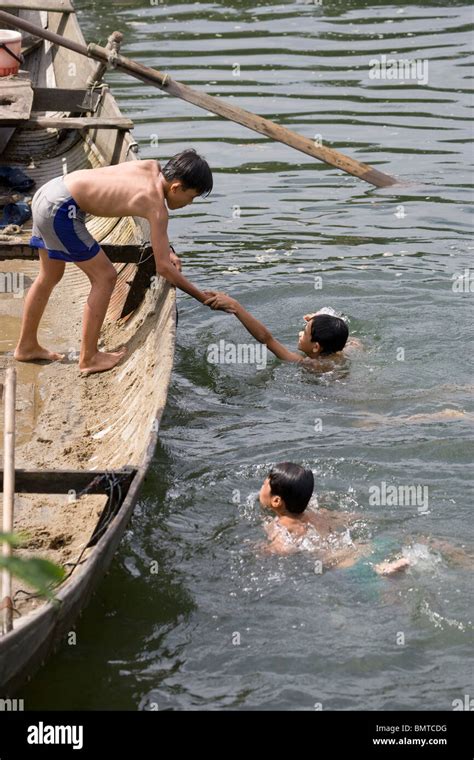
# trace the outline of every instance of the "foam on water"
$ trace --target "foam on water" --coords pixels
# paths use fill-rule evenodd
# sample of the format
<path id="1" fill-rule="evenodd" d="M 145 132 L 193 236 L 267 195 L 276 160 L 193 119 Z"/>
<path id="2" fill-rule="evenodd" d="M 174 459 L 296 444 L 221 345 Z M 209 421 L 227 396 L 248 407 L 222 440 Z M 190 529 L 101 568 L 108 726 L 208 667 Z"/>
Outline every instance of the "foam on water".
<path id="1" fill-rule="evenodd" d="M 423 600 L 420 607 L 421 613 L 427 617 L 429 621 L 433 624 L 435 628 L 442 630 L 448 628 L 456 629 L 462 632 L 474 630 L 471 621 L 465 622 L 461 621 L 454 618 L 450 618 L 439 613 L 433 610 L 427 600 Z"/>
<path id="2" fill-rule="evenodd" d="M 350 320 L 348 316 L 336 311 L 333 307 L 325 306 L 320 309 L 315 313 L 318 315 L 322 315 L 324 314 L 332 316 L 341 318 L 346 324 L 350 324 Z"/>
<path id="3" fill-rule="evenodd" d="M 402 556 L 408 560 L 409 560 L 411 567 L 415 567 L 419 570 L 427 571 L 436 569 L 440 564 L 442 560 L 440 555 L 436 552 L 432 551 L 425 543 L 416 543 L 415 544 L 408 546 L 402 548 Z"/>

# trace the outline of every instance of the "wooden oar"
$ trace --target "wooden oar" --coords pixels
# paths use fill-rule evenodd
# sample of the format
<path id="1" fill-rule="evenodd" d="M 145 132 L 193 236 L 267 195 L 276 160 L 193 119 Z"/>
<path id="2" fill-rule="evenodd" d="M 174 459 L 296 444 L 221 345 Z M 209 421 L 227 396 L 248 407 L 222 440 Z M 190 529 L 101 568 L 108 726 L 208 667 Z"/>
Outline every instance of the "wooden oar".
<path id="1" fill-rule="evenodd" d="M 8 368 L 6 372 L 4 402 L 4 462 L 3 485 L 3 532 L 9 534 L 13 533 L 13 517 L 15 486 L 15 427 L 16 369 Z M 3 634 L 12 629 L 13 608 L 12 597 L 12 584 L 10 571 L 6 567 L 2 573 Z M 4 557 L 11 557 L 11 546 L 4 541 L 2 553 Z"/>
<path id="2" fill-rule="evenodd" d="M 199 107 L 240 124 L 270 138 L 285 144 L 378 187 L 384 187 L 397 184 L 398 180 L 370 166 L 352 159 L 333 149 L 321 145 L 269 120 L 230 104 L 219 98 L 198 91 L 173 79 L 168 75 L 139 63 L 93 43 L 85 46 L 3 11 L 0 11 L 0 20 L 12 26 L 43 38 L 74 51 L 79 54 L 95 59 L 127 73 L 146 83 L 151 84 L 174 96 L 178 97 Z"/>

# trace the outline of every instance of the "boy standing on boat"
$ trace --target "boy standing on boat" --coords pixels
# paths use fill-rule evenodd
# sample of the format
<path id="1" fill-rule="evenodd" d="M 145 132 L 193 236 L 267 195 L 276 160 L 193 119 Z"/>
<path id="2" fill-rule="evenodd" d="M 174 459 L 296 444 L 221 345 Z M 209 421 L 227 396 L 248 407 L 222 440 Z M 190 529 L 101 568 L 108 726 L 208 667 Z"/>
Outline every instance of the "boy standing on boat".
<path id="1" fill-rule="evenodd" d="M 175 210 L 191 204 L 196 197 L 209 194 L 213 186 L 212 173 L 206 161 L 191 148 L 172 157 L 162 171 L 158 162 L 153 160 L 133 161 L 102 168 L 76 171 L 48 182 L 38 190 L 32 201 L 33 227 L 30 245 L 39 249 L 41 271 L 26 296 L 20 339 L 13 356 L 19 361 L 60 360 L 62 355 L 44 348 L 38 343 L 37 332 L 40 321 L 53 289 L 63 276 L 66 262 L 73 262 L 89 277 L 91 288 L 84 312 L 79 367 L 85 373 L 105 371 L 114 367 L 124 355 L 125 349 L 115 352 L 98 351 L 98 338 L 118 275 L 112 263 L 84 226 L 86 213 L 101 217 L 143 216 L 149 223 L 157 273 L 174 285 L 203 303 L 210 297 L 211 293 L 200 290 L 182 275 L 179 258 L 171 250 L 168 238 L 168 209 Z"/>

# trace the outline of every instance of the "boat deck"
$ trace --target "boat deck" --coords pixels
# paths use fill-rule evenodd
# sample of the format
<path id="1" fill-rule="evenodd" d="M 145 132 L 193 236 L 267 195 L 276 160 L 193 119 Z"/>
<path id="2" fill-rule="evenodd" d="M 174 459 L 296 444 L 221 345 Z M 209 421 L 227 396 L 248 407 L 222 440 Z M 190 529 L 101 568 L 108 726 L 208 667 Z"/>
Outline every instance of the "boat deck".
<path id="1" fill-rule="evenodd" d="M 53 292 L 40 332 L 40 342 L 67 354 L 61 363 L 43 364 L 17 363 L 17 439 L 16 462 L 18 469 L 72 469 L 76 470 L 119 469 L 126 465 L 140 465 L 143 457 L 143 446 L 151 431 L 155 416 L 157 392 L 161 395 L 161 406 L 165 405 L 168 378 L 173 351 L 173 335 L 170 331 L 175 309 L 174 292 L 163 282 L 159 294 L 149 292 L 144 307 L 124 323 L 108 323 L 103 334 L 103 342 L 110 350 L 124 344 L 128 350 L 127 359 L 111 372 L 83 377 L 79 372 L 76 353 L 79 345 L 82 311 L 89 289 L 89 282 L 76 266 L 68 265 L 63 279 Z M 20 495 L 15 500 L 15 529 L 29 534 L 26 549 L 61 564 L 77 557 L 91 535 L 106 499 L 102 496 L 88 496 L 72 502 L 65 483 L 65 495 Z M 0 373 L 9 365 L 21 322 L 22 301 L 11 294 L 2 294 L 0 301 L 1 338 Z M 38 263 L 21 263 L 25 278 L 33 279 Z M 16 262 L 3 262 L 2 271 L 14 270 Z M 22 598 L 18 606 L 23 613 L 31 605 Z"/>

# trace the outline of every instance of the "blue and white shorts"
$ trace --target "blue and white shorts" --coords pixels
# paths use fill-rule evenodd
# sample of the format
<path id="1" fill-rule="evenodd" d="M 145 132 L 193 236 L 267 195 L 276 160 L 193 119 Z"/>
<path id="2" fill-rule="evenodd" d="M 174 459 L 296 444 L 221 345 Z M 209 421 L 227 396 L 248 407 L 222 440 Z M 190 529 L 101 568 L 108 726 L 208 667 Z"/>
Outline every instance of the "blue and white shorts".
<path id="1" fill-rule="evenodd" d="M 29 245 L 34 248 L 43 248 L 47 250 L 49 258 L 78 263 L 86 261 L 94 257 L 100 251 L 100 245 L 86 229 L 85 220 L 86 213 L 81 210 L 68 189 L 62 176 L 51 180 L 37 190 L 32 200 L 33 229 Z"/>

